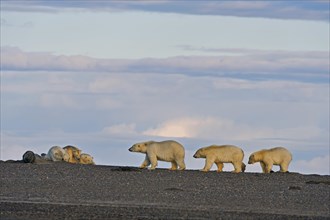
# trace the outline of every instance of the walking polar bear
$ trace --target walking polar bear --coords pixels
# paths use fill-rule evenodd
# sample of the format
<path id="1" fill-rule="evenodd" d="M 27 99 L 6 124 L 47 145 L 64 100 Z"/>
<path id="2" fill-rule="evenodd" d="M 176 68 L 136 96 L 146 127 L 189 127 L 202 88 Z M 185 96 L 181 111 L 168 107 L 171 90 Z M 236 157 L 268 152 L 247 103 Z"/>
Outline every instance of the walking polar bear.
<path id="1" fill-rule="evenodd" d="M 179 170 L 183 170 L 186 168 L 184 160 L 185 154 L 185 150 L 183 146 L 179 143 L 175 141 L 171 140 L 159 142 L 154 141 L 150 141 L 138 143 L 134 144 L 129 150 L 131 152 L 138 152 L 146 154 L 145 159 L 139 168 L 146 168 L 151 164 L 150 170 L 154 170 L 158 165 L 157 160 L 162 161 L 171 162 L 172 166 L 171 166 L 170 170 L 177 170 L 179 166 Z"/>
<path id="2" fill-rule="evenodd" d="M 193 157 L 196 158 L 206 158 L 204 168 L 200 171 L 202 171 L 206 172 L 210 170 L 214 162 L 216 164 L 218 168 L 217 172 L 222 172 L 224 164 L 225 163 L 232 163 L 235 169 L 233 172 L 237 173 L 242 172 L 246 171 L 245 170 L 246 165 L 241 161 L 243 161 L 244 153 L 242 149 L 236 146 L 230 145 L 222 145 L 220 146 L 216 145 L 212 145 L 210 146 L 201 148 L 197 150 Z"/>
<path id="3" fill-rule="evenodd" d="M 291 154 L 286 148 L 282 147 L 276 147 L 274 148 L 261 150 L 256 152 L 252 153 L 249 158 L 248 164 L 253 164 L 257 162 L 260 162 L 261 167 L 263 171 L 263 173 L 268 173 L 273 172 L 272 170 L 272 166 L 275 165 L 279 165 L 280 167 L 280 172 L 288 172 L 288 167 L 292 159 L 292 155 Z"/>

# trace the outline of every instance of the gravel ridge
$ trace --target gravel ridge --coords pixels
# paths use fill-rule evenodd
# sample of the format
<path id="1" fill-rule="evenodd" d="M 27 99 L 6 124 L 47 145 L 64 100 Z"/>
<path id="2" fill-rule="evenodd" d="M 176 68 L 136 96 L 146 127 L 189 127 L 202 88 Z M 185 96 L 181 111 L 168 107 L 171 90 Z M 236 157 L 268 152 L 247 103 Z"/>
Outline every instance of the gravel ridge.
<path id="1" fill-rule="evenodd" d="M 158 169 L 151 171 L 146 169 L 142 170 L 135 167 L 101 166 L 62 163 L 40 164 L 10 163 L 0 162 L 0 219 L 7 219 L 330 219 L 330 175 L 305 175 L 297 173 L 273 173 L 269 174 L 255 173 L 208 172 L 206 173 L 195 170 L 175 171 L 170 171 L 166 169 Z"/>

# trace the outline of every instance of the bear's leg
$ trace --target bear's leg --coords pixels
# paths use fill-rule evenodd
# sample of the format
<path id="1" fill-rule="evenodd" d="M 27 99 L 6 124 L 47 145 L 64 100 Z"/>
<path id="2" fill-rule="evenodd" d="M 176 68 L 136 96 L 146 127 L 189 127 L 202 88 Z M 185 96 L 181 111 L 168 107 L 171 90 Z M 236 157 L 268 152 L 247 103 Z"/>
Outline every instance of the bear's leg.
<path id="1" fill-rule="evenodd" d="M 288 164 L 287 163 L 284 163 L 280 164 L 280 172 L 288 172 Z"/>
<path id="2" fill-rule="evenodd" d="M 222 172 L 224 164 L 221 162 L 216 162 L 217 168 L 218 166 L 217 172 Z"/>
<path id="3" fill-rule="evenodd" d="M 265 163 L 265 173 L 269 173 L 273 170 L 272 169 L 273 164 L 268 162 L 269 163 Z"/>
<path id="4" fill-rule="evenodd" d="M 177 170 L 177 165 L 176 161 L 171 161 L 171 165 L 172 165 L 170 169 L 171 170 Z"/>
<path id="5" fill-rule="evenodd" d="M 264 162 L 262 161 L 260 161 L 260 163 L 263 173 L 266 173 L 266 166 Z"/>
<path id="6" fill-rule="evenodd" d="M 202 171 L 206 172 L 210 170 L 214 162 L 214 160 L 215 159 L 211 158 L 206 157 L 205 164 L 204 168 L 200 171 Z"/>
<path id="7" fill-rule="evenodd" d="M 145 159 L 139 168 L 143 168 L 142 169 L 150 165 L 150 162 L 148 156 L 146 156 Z"/>
<path id="8" fill-rule="evenodd" d="M 186 165 L 185 164 L 184 159 L 180 160 L 177 160 L 176 163 L 178 164 L 179 168 L 179 170 L 185 170 L 186 169 Z"/>
<path id="9" fill-rule="evenodd" d="M 232 163 L 234 167 L 234 171 L 232 172 L 237 173 L 241 172 L 242 168 L 242 162 L 234 162 Z"/>
<path id="10" fill-rule="evenodd" d="M 246 166 L 242 161 L 241 170 L 243 172 L 245 172 L 246 168 Z"/>
<path id="11" fill-rule="evenodd" d="M 155 155 L 150 155 L 149 153 L 148 157 L 151 164 L 150 170 L 154 170 L 157 166 L 158 164 L 157 160 L 157 156 Z"/>

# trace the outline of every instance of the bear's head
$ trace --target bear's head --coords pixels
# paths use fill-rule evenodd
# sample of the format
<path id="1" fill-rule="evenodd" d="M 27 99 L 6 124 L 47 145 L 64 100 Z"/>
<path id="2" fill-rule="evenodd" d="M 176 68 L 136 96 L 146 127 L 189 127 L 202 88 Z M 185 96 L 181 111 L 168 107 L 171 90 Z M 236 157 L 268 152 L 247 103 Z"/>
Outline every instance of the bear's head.
<path id="1" fill-rule="evenodd" d="M 77 149 L 78 150 L 73 150 L 73 154 L 76 159 L 79 160 L 81 156 L 81 150 Z"/>
<path id="2" fill-rule="evenodd" d="M 69 162 L 70 158 L 70 155 L 65 151 L 63 151 L 62 160 L 66 162 Z"/>
<path id="3" fill-rule="evenodd" d="M 248 164 L 254 164 L 256 162 L 255 158 L 255 154 L 254 153 L 250 155 L 249 159 Z"/>
<path id="4" fill-rule="evenodd" d="M 136 152 L 145 153 L 147 152 L 147 148 L 150 143 L 151 142 L 144 142 L 140 143 L 137 143 L 135 144 L 130 148 L 129 149 L 130 152 Z"/>
<path id="5" fill-rule="evenodd" d="M 79 163 L 82 164 L 90 164 L 95 165 L 95 161 L 94 163 L 93 158 L 91 155 L 84 153 L 80 155 L 80 159 Z"/>
<path id="6" fill-rule="evenodd" d="M 192 156 L 195 158 L 205 158 L 206 157 L 204 152 L 204 148 L 200 148 L 200 149 L 196 151 L 196 153 Z"/>

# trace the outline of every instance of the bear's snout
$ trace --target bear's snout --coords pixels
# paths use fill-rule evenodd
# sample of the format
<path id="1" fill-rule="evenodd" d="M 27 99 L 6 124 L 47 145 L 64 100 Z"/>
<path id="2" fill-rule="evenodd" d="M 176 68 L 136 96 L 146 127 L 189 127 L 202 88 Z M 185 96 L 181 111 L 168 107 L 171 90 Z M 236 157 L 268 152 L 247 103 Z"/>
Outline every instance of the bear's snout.
<path id="1" fill-rule="evenodd" d="M 133 150 L 132 147 L 128 149 L 131 153 Z"/>
<path id="2" fill-rule="evenodd" d="M 197 158 L 197 155 L 195 154 L 192 156 L 195 158 Z"/>

